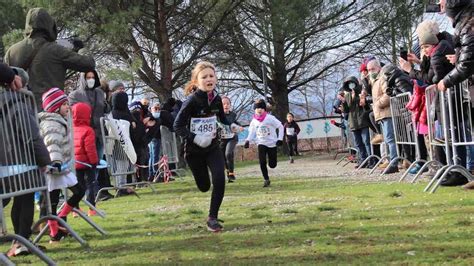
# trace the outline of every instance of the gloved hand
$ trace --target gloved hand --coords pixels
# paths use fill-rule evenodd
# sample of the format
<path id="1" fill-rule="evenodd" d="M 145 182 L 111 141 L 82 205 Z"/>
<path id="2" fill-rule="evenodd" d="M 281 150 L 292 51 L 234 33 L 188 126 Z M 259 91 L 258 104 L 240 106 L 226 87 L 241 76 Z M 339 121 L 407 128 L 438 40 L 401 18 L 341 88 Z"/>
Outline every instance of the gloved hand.
<path id="1" fill-rule="evenodd" d="M 53 162 L 51 166 L 57 169 L 58 173 L 60 173 L 62 169 L 62 165 L 61 162 L 57 161 Z"/>
<path id="2" fill-rule="evenodd" d="M 77 38 L 73 38 L 71 42 L 72 42 L 74 48 L 72 49 L 76 52 L 77 52 L 81 49 L 85 47 L 83 41 Z"/>
<path id="3" fill-rule="evenodd" d="M 211 143 L 213 138 L 199 135 L 196 135 L 193 140 L 193 142 L 197 145 L 202 148 L 204 148 L 208 147 Z"/>
<path id="4" fill-rule="evenodd" d="M 250 143 L 248 142 L 250 141 L 245 141 L 244 146 L 245 149 L 249 148 Z"/>
<path id="5" fill-rule="evenodd" d="M 282 140 L 278 140 L 276 143 L 277 146 L 282 146 L 283 145 L 283 141 Z"/>

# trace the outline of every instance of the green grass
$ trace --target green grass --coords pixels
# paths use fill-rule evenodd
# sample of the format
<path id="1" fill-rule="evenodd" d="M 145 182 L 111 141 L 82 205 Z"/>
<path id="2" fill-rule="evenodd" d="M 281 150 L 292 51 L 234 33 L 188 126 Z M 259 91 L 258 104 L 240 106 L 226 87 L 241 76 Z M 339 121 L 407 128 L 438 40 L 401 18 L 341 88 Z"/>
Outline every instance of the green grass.
<path id="1" fill-rule="evenodd" d="M 270 188 L 262 188 L 262 180 L 256 178 L 240 179 L 235 183 L 227 185 L 225 197 L 219 217 L 224 220 L 225 232 L 218 234 L 208 233 L 205 228 L 205 220 L 208 210 L 210 193 L 200 193 L 188 175 L 187 180 L 155 185 L 159 193 L 153 194 L 148 190 L 140 190 L 140 198 L 129 196 L 108 201 L 99 205 L 108 214 L 106 219 L 94 218 L 110 235 L 103 237 L 93 231 L 82 220 L 70 218 L 71 224 L 83 238 L 89 242 L 91 249 L 84 249 L 70 237 L 57 246 L 48 245 L 45 237 L 42 242 L 48 249 L 47 254 L 62 265 L 159 264 L 189 264 L 198 265 L 217 264 L 221 265 L 314 264 L 336 265 L 341 264 L 419 264 L 474 265 L 474 194 L 457 188 L 443 188 L 433 195 L 421 192 L 424 185 L 351 182 L 321 178 L 274 178 Z M 32 256 L 13 259 L 18 264 L 40 264 L 39 260 Z M 7 245 L 2 245 L 3 250 L 7 250 Z"/>

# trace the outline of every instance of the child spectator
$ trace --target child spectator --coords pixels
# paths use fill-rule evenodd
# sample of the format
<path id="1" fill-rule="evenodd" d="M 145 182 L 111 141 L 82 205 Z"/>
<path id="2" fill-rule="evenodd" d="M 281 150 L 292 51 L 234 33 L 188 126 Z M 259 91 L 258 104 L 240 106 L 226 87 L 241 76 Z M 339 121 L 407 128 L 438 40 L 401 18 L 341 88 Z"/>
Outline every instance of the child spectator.
<path id="1" fill-rule="evenodd" d="M 95 198 L 98 191 L 98 187 L 96 177 L 96 166 L 99 160 L 97 154 L 94 129 L 90 125 L 92 110 L 88 104 L 80 102 L 72 106 L 73 116 L 74 146 L 76 163 L 75 165 L 77 178 L 84 191 L 87 191 L 87 201 L 95 207 Z M 87 215 L 92 216 L 96 215 L 95 210 L 90 209 Z M 91 165 L 87 167 L 85 164 Z"/>
<path id="2" fill-rule="evenodd" d="M 80 201 L 84 195 L 84 191 L 73 172 L 70 171 L 69 163 L 71 162 L 73 145 L 70 135 L 70 129 L 66 120 L 70 110 L 67 97 L 61 89 L 57 88 L 52 88 L 42 95 L 43 108 L 44 111 L 39 114 L 40 124 L 40 131 L 50 155 L 54 169 L 47 173 L 48 189 L 50 196 L 52 210 L 52 214 L 56 215 L 61 190 L 67 187 L 73 194 L 67 201 L 58 216 L 66 221 L 67 216 Z M 49 220 L 48 223 L 50 230 L 51 243 L 58 243 L 67 233 L 60 229 L 56 220 Z"/>

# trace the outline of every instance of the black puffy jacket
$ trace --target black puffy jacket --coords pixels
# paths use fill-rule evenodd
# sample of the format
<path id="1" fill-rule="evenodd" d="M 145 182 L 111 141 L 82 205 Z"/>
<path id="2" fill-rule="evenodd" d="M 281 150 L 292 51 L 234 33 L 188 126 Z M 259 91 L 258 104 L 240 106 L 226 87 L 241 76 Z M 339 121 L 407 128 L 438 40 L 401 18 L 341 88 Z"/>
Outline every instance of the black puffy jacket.
<path id="1" fill-rule="evenodd" d="M 434 74 L 431 81 L 432 83 L 427 84 L 433 84 L 437 83 L 442 79 L 452 70 L 454 66 L 450 63 L 446 57 L 446 55 L 453 54 L 455 53 L 453 46 L 447 40 L 443 40 L 438 43 L 435 49 L 437 49 L 431 54 L 430 64 Z"/>
<path id="2" fill-rule="evenodd" d="M 189 96 L 183 104 L 174 122 L 174 129 L 177 134 L 185 139 L 186 153 L 193 151 L 191 150 L 199 151 L 204 150 L 193 143 L 195 134 L 190 131 L 190 126 L 191 118 L 208 117 L 216 116 L 218 121 L 226 125 L 230 125 L 229 121 L 227 121 L 223 108 L 221 97 L 214 90 L 214 97 L 209 104 L 207 93 L 198 89 Z M 218 140 L 216 136 L 213 140 L 211 145 L 207 149 L 218 148 Z"/>
<path id="3" fill-rule="evenodd" d="M 387 68 L 384 72 L 385 77 L 387 81 L 387 87 L 386 94 L 390 96 L 395 96 L 402 93 L 408 92 L 412 93 L 413 89 L 413 84 L 410 77 L 404 72 L 395 66 L 393 65 L 388 65 L 383 68 Z"/>
<path id="4" fill-rule="evenodd" d="M 470 77 L 474 74 L 474 8 L 473 3 L 464 7 L 455 14 L 453 26 L 455 27 L 454 36 L 454 42 L 457 59 L 455 66 L 443 79 L 445 86 L 450 87 Z"/>

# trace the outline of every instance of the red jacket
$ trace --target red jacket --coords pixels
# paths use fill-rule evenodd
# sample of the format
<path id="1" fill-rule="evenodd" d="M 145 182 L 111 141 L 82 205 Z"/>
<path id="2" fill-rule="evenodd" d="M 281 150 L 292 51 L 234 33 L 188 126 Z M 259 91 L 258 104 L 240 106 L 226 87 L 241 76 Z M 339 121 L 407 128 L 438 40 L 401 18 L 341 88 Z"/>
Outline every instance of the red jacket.
<path id="1" fill-rule="evenodd" d="M 418 122 L 424 125 L 427 125 L 427 118 L 426 103 L 425 92 L 426 86 L 419 86 L 416 80 L 413 81 L 414 85 L 414 93 L 410 100 L 406 106 L 407 109 L 412 112 L 412 119 L 414 122 Z"/>
<path id="2" fill-rule="evenodd" d="M 92 165 L 97 165 L 99 160 L 98 158 L 95 141 L 95 133 L 93 129 L 90 125 L 91 117 L 91 108 L 88 104 L 80 102 L 75 104 L 72 108 L 73 118 L 74 142 L 75 156 L 75 160 L 86 163 Z M 87 169 L 88 167 L 82 164 L 76 162 L 75 167 L 77 169 Z"/>

